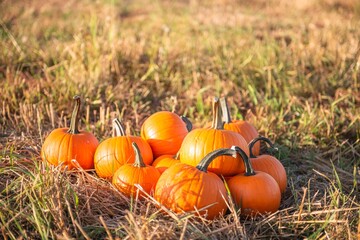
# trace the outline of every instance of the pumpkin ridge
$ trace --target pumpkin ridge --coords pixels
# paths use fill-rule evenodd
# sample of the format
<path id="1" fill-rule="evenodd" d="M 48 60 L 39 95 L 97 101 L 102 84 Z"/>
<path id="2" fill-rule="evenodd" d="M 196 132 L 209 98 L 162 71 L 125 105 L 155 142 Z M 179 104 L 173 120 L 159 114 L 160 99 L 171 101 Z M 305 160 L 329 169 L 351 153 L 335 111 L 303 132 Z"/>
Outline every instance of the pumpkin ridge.
<path id="1" fill-rule="evenodd" d="M 193 179 L 191 180 L 190 185 L 188 189 L 188 192 L 191 194 L 187 194 L 186 201 L 187 202 L 189 202 L 189 197 L 193 197 L 191 195 L 192 192 L 194 192 L 196 191 L 191 190 L 194 188 L 196 189 L 198 185 L 198 184 L 203 178 L 203 172 L 196 171 L 196 174 L 191 176 Z M 195 203 L 197 203 L 200 199 L 201 198 L 197 197 Z M 200 192 L 197 192 L 195 193 L 197 194 L 198 196 Z M 193 210 L 195 210 L 194 208 L 190 206 Z M 203 188 L 203 184 L 199 186 L 202 186 Z"/>
<path id="2" fill-rule="evenodd" d="M 189 203 L 189 200 L 192 200 L 188 198 L 192 198 L 191 194 L 192 190 L 192 187 L 196 181 L 194 181 L 198 179 L 194 178 L 200 173 L 196 172 L 196 175 L 192 175 L 191 178 L 192 178 L 190 182 L 190 183 L 187 188 L 181 191 L 186 193 L 185 200 L 186 203 Z M 190 169 L 189 168 L 187 172 L 189 172 Z M 189 176 L 189 174 L 186 174 L 186 176 Z M 184 175 L 184 174 L 185 173 L 181 174 Z"/>
<path id="3" fill-rule="evenodd" d="M 200 179 L 198 180 L 199 182 L 203 180 L 204 178 L 204 174 L 200 173 L 202 172 L 198 173 L 198 172 L 196 173 L 200 175 Z M 200 192 L 199 190 L 198 195 L 202 195 L 202 193 L 204 190 L 204 184 L 202 184 L 201 187 Z M 200 198 L 198 197 L 196 200 L 195 204 L 197 207 L 200 201 Z"/>
<path id="4" fill-rule="evenodd" d="M 77 156 L 73 156 L 73 158 L 70 157 L 73 155 L 75 154 L 73 154 L 74 150 L 72 149 L 74 149 L 73 138 L 75 137 L 70 135 L 68 140 L 67 143 L 67 149 L 71 149 L 71 151 L 68 150 L 67 153 L 67 161 L 69 165 L 73 165 L 72 159 L 73 161 L 73 159 L 77 161 L 77 163 L 76 167 L 80 165 L 80 161 L 79 163 L 77 159 L 76 160 Z"/>
<path id="5" fill-rule="evenodd" d="M 199 160 L 197 159 L 196 158 L 198 150 L 199 152 L 198 148 L 200 148 L 200 152 L 202 146 L 198 146 L 201 144 L 199 144 L 199 140 L 202 139 L 202 134 L 204 134 L 207 132 L 203 131 L 205 132 L 201 131 L 199 131 L 198 130 L 197 135 L 196 141 L 194 145 L 194 149 L 193 153 L 191 157 L 192 161 L 192 164 L 196 163 Z M 203 152 L 201 156 L 204 156 L 204 149 L 202 149 Z M 181 160 L 181 157 L 180 158 Z"/>
<path id="6" fill-rule="evenodd" d="M 208 139 L 211 139 L 212 141 L 212 146 L 210 150 L 210 151 L 207 150 L 209 149 L 204 149 L 203 153 L 203 157 L 206 156 L 206 152 L 210 152 L 211 152 L 211 151 L 216 149 L 216 145 L 219 143 L 217 141 L 218 137 L 218 133 L 220 133 L 221 132 L 216 129 L 211 129 L 209 132 L 212 136 L 209 138 L 208 137 L 206 143 L 205 141 L 205 146 L 209 146 L 208 145 L 207 143 Z M 214 161 L 213 161 L 212 161 L 209 166 L 209 168 L 215 167 L 214 166 Z M 216 158 L 218 157 L 214 158 L 215 161 Z"/>
<path id="7" fill-rule="evenodd" d="M 124 137 L 125 136 L 121 136 L 116 139 L 116 144 L 115 153 L 116 159 L 117 159 L 120 164 L 120 166 L 124 164 L 124 162 L 118 160 L 119 159 L 124 159 L 124 157 L 125 151 L 121 151 L 120 149 L 122 148 L 122 142 L 121 142 Z M 108 148 L 109 151 L 112 148 Z M 116 171 L 115 168 L 114 171 Z"/>
<path id="8" fill-rule="evenodd" d="M 110 167 L 110 172 L 113 173 L 116 171 L 115 167 L 118 163 L 119 166 L 121 166 L 121 162 L 119 161 L 117 152 L 118 146 L 117 146 L 119 141 L 117 140 L 119 139 L 115 139 L 115 152 L 112 152 L 110 151 L 111 147 L 111 139 L 106 139 L 108 140 L 105 140 L 107 145 L 106 147 L 106 151 L 107 155 L 103 157 L 107 157 L 112 155 L 114 157 L 115 161 L 113 161 Z M 102 160 L 101 158 L 99 161 Z"/>
<path id="9" fill-rule="evenodd" d="M 108 153 L 103 155 L 99 158 L 98 157 L 98 161 L 96 162 L 101 162 L 101 160 L 105 160 L 103 159 L 111 156 L 114 156 L 115 159 L 115 154 L 113 153 Z"/>
<path id="10" fill-rule="evenodd" d="M 226 141 L 225 136 L 226 135 L 222 132 L 221 131 L 222 138 L 221 136 L 222 143 L 221 143 L 222 145 L 220 146 L 225 146 Z M 222 155 L 221 164 L 222 165 L 229 166 L 224 164 L 224 163 L 226 159 L 224 155 L 223 157 Z M 226 170 L 227 173 L 228 167 L 226 167 L 225 171 Z M 237 158 L 237 156 L 234 157 Z"/>
<path id="11" fill-rule="evenodd" d="M 131 137 L 126 137 L 126 143 L 127 147 L 128 147 L 133 150 L 126 160 L 126 162 L 122 164 L 126 164 L 131 163 L 131 159 L 134 159 L 134 163 L 135 161 L 136 155 L 133 144 L 134 142 L 129 138 Z"/>
<path id="12" fill-rule="evenodd" d="M 217 195 L 217 199 L 224 198 L 226 198 L 226 194 L 225 197 L 221 192 L 220 190 L 216 191 L 215 191 Z M 216 181 L 215 183 L 213 178 L 212 180 L 214 183 L 215 185 Z M 218 201 L 217 203 L 219 203 Z"/>
<path id="13" fill-rule="evenodd" d="M 60 143 L 58 147 L 59 150 L 58 151 L 57 165 L 62 162 L 64 161 L 61 160 L 62 145 L 64 140 L 67 136 L 67 132 L 66 134 L 63 134 L 62 139 L 61 138 Z M 63 163 L 64 164 L 66 164 L 67 161 Z M 60 149 L 61 151 L 59 151 Z M 60 163 L 59 161 L 60 159 Z"/>
<path id="14" fill-rule="evenodd" d="M 201 159 L 205 156 L 207 152 L 211 152 L 208 150 L 208 146 L 211 144 L 208 144 L 208 140 L 212 138 L 207 137 L 209 136 L 208 135 L 216 135 L 216 132 L 212 130 L 214 129 L 210 129 L 207 131 L 201 131 L 200 137 L 202 134 L 205 135 L 206 139 L 206 141 L 204 141 L 204 142 L 201 147 L 202 147 L 203 151 L 202 150 L 202 154 L 200 158 Z M 212 145 L 214 146 L 215 144 L 215 142 L 214 138 L 212 139 L 213 143 Z M 203 139 L 201 138 L 199 137 L 199 139 Z M 204 146 L 205 144 L 205 147 L 203 147 Z M 199 161 L 198 159 L 197 162 Z M 212 137 L 214 136 L 210 136 Z"/>
<path id="15" fill-rule="evenodd" d="M 170 196 L 167 198 L 165 198 L 166 203 L 169 204 L 169 203 L 173 206 L 175 206 L 175 209 L 181 208 L 174 204 L 178 200 L 173 197 L 176 196 L 176 192 L 179 191 L 180 187 L 179 182 L 178 182 L 182 174 L 180 172 L 180 177 L 179 174 L 177 174 L 174 176 L 174 180 L 175 186 L 171 186 L 171 189 L 170 190 L 168 195 Z M 162 195 L 166 194 L 165 190 L 163 193 L 162 191 L 161 199 L 163 199 Z M 180 164 L 183 166 L 181 167 L 186 167 L 189 165 L 184 164 Z M 166 172 L 165 171 L 165 175 L 168 179 L 168 176 L 166 176 Z M 178 167 L 173 168 L 176 169 L 178 169 Z M 187 167 L 187 172 L 189 171 Z M 170 186 L 167 186 L 167 188 L 170 187 Z M 181 194 L 180 196 L 177 197 L 181 197 Z M 175 171 L 178 172 L 178 170 Z M 164 202 L 161 203 L 164 204 Z M 186 175 L 188 175 L 187 173 Z"/>

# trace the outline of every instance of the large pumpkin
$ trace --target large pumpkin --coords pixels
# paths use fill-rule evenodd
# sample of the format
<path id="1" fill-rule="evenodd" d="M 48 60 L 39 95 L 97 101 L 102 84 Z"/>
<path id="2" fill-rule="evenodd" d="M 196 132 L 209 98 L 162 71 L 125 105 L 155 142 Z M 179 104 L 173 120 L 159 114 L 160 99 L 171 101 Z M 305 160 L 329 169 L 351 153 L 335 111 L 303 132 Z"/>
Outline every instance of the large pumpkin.
<path id="1" fill-rule="evenodd" d="M 252 153 L 254 145 L 257 142 L 261 141 L 261 140 L 267 143 L 271 148 L 275 149 L 274 145 L 273 144 L 268 138 L 263 137 L 259 137 L 251 141 L 249 145 L 250 156 L 250 160 L 254 170 L 257 171 L 261 171 L 267 173 L 273 177 L 275 179 L 279 186 L 282 193 L 285 192 L 287 184 L 287 175 L 284 167 L 280 161 L 274 157 L 270 155 L 266 154 L 261 154 L 263 155 L 256 156 Z"/>
<path id="2" fill-rule="evenodd" d="M 151 147 L 153 152 L 154 158 L 156 158 L 162 155 L 175 155 L 179 150 L 183 140 L 192 127 L 190 121 L 184 117 L 180 117 L 176 114 L 171 112 L 165 111 L 161 111 L 153 114 L 148 118 L 144 122 L 141 127 L 141 137 L 147 141 Z"/>
<path id="3" fill-rule="evenodd" d="M 227 193 L 224 184 L 219 176 L 211 172 L 207 171 L 208 167 L 214 159 L 223 154 L 224 149 L 220 149 L 212 152 L 205 156 L 196 167 L 181 163 L 176 164 L 168 168 L 160 177 L 156 186 L 154 197 L 161 204 L 177 213 L 197 211 L 201 215 L 209 219 L 213 219 L 217 216 L 224 214 L 227 208 L 225 199 L 227 199 Z"/>
<path id="4" fill-rule="evenodd" d="M 221 120 L 221 112 L 219 109 L 219 99 L 214 97 L 213 106 L 213 122 L 211 128 L 200 128 L 192 130 L 184 139 L 180 151 L 180 162 L 193 166 L 195 166 L 209 153 L 220 148 L 228 148 L 234 145 L 241 147 L 246 153 L 249 153 L 247 143 L 241 135 L 235 132 L 223 129 L 223 123 Z M 244 164 L 240 157 L 234 158 L 227 156 L 221 156 L 213 161 L 210 165 L 208 170 L 219 175 L 230 176 L 244 171 Z"/>
<path id="5" fill-rule="evenodd" d="M 124 127 L 119 119 L 113 119 L 113 137 L 107 139 L 100 143 L 95 153 L 94 158 L 94 163 L 96 172 L 99 177 L 104 178 L 110 179 L 118 168 L 123 165 L 129 163 L 134 163 L 136 157 L 132 145 L 133 142 L 135 142 L 139 148 L 144 162 L 149 165 L 153 162 L 153 156 L 152 151 L 149 145 L 145 140 L 140 137 L 134 136 L 127 136 L 126 137 Z"/>
<path id="6" fill-rule="evenodd" d="M 84 169 L 92 169 L 94 166 L 93 159 L 95 151 L 99 143 L 95 136 L 92 133 L 84 131 L 79 131 L 78 127 L 79 119 L 79 115 L 81 100 L 79 96 L 74 96 L 75 106 L 71 117 L 70 128 L 58 128 L 52 131 L 46 138 L 42 146 L 41 155 L 42 160 L 56 166 L 61 165 L 63 169 L 71 169 L 79 166 Z"/>
<path id="7" fill-rule="evenodd" d="M 160 176 L 159 171 L 155 167 L 145 164 L 141 156 L 140 150 L 135 142 L 132 144 L 133 150 L 135 154 L 135 162 L 132 164 L 125 164 L 118 168 L 113 177 L 112 182 L 115 187 L 125 195 L 129 197 L 135 197 L 137 193 L 138 189 L 137 185 L 141 187 L 144 192 L 151 194 L 155 189 L 156 184 Z M 142 198 L 146 195 L 141 191 L 139 191 L 139 197 Z"/>
<path id="8" fill-rule="evenodd" d="M 240 120 L 232 120 L 229 111 L 226 99 L 225 97 L 224 97 L 220 99 L 221 109 L 222 109 L 224 125 L 224 129 L 233 131 L 238 133 L 242 135 L 248 144 L 249 143 L 255 138 L 259 136 L 259 134 L 255 127 L 250 123 L 248 121 Z M 260 142 L 256 142 L 253 148 L 253 154 L 255 155 L 259 155 L 260 151 Z"/>
<path id="9" fill-rule="evenodd" d="M 252 216 L 259 214 L 272 213 L 278 210 L 280 204 L 281 198 L 281 194 L 280 189 L 276 181 L 269 174 L 259 171 L 254 171 L 251 165 L 251 163 L 248 157 L 244 151 L 238 147 L 232 147 L 232 151 L 236 151 L 243 159 L 246 167 L 245 173 L 239 174 L 231 178 L 227 182 L 228 187 L 231 195 L 235 203 L 241 210 L 241 215 Z"/>

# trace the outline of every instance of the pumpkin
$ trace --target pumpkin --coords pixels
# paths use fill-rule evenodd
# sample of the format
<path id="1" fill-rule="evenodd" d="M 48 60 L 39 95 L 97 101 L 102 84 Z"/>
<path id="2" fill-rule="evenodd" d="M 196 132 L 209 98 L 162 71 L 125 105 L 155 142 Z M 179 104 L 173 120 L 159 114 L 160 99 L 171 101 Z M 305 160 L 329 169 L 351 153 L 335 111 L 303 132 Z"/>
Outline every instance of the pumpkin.
<path id="1" fill-rule="evenodd" d="M 139 148 L 135 142 L 132 143 L 133 150 L 135 154 L 135 162 L 132 164 L 125 164 L 118 168 L 116 172 L 114 173 L 112 181 L 113 185 L 121 192 L 125 195 L 129 197 L 135 197 L 138 189 L 137 185 L 141 186 L 141 187 L 145 193 L 150 194 L 154 191 L 157 182 L 160 176 L 159 171 L 155 167 L 145 164 L 141 155 Z M 146 194 L 140 191 L 139 192 L 139 199 L 143 198 Z"/>
<path id="2" fill-rule="evenodd" d="M 179 159 L 179 154 L 174 155 L 176 156 L 172 155 L 164 155 L 157 157 L 151 165 L 158 169 L 161 174 L 167 169 L 171 166 L 180 162 Z"/>
<path id="3" fill-rule="evenodd" d="M 197 211 L 197 213 L 209 219 L 212 219 L 225 213 L 227 209 L 226 198 L 227 200 L 227 194 L 224 183 L 222 181 L 219 176 L 211 172 L 207 171 L 208 167 L 214 159 L 223 154 L 224 149 L 219 149 L 208 153 L 196 167 L 181 163 L 176 164 L 168 168 L 160 177 L 155 189 L 154 198 L 161 204 L 177 213 Z"/>
<path id="4" fill-rule="evenodd" d="M 250 123 L 248 121 L 240 120 L 232 120 L 229 111 L 226 99 L 225 97 L 224 97 L 220 99 L 221 109 L 222 109 L 224 125 L 224 129 L 233 131 L 238 133 L 242 135 L 248 144 L 249 142 L 255 138 L 259 136 L 259 134 L 255 127 Z M 260 151 L 260 142 L 257 142 L 253 148 L 253 154 L 258 155 L 259 155 Z"/>
<path id="5" fill-rule="evenodd" d="M 175 155 L 178 151 L 184 138 L 191 129 L 192 125 L 188 119 L 184 117 L 180 117 L 176 114 L 168 111 L 161 111 L 153 114 L 148 118 L 144 122 L 141 127 L 141 137 L 147 141 L 151 147 L 154 157 L 156 158 L 162 155 Z"/>
<path id="6" fill-rule="evenodd" d="M 136 136 L 126 136 L 123 124 L 119 119 L 113 119 L 113 137 L 107 139 L 100 143 L 95 153 L 94 158 L 94 163 L 96 172 L 99 177 L 103 178 L 110 179 L 118 168 L 123 165 L 127 163 L 134 163 L 136 157 L 131 143 L 135 142 L 139 148 L 143 159 L 146 164 L 150 165 L 153 160 L 153 156 L 152 151 L 149 145 L 145 140 L 140 137 Z"/>
<path id="7" fill-rule="evenodd" d="M 92 133 L 84 131 L 79 131 L 78 127 L 79 121 L 79 113 L 81 104 L 81 100 L 79 96 L 74 96 L 75 103 L 75 107 L 74 107 L 69 128 L 58 128 L 53 130 L 46 138 L 42 146 L 41 155 L 42 160 L 47 162 L 55 166 L 61 165 L 63 170 L 64 168 L 71 169 L 79 166 L 84 169 L 90 169 L 94 168 L 94 164 L 93 159 L 95 151 L 99 143 L 95 136 Z M 76 159 L 76 162 L 72 161 Z"/>
<path id="8" fill-rule="evenodd" d="M 257 156 L 256 156 L 252 153 L 254 145 L 259 141 L 263 141 L 267 143 L 268 143 L 271 148 L 275 149 L 274 145 L 273 144 L 268 138 L 262 137 L 258 137 L 251 141 L 249 145 L 250 156 L 250 160 L 253 167 L 255 171 L 260 171 L 265 172 L 272 176 L 275 179 L 279 186 L 282 193 L 284 193 L 286 189 L 287 183 L 287 177 L 286 172 L 284 167 L 280 161 L 274 157 L 270 155 L 264 154 Z"/>
<path id="9" fill-rule="evenodd" d="M 234 145 L 238 146 L 248 153 L 248 148 L 247 143 L 241 135 L 232 131 L 226 130 L 223 129 L 223 123 L 221 120 L 221 111 L 219 111 L 219 99 L 214 97 L 213 104 L 213 120 L 211 128 L 201 128 L 195 129 L 188 133 L 184 139 L 180 151 L 180 162 L 193 166 L 196 166 L 207 154 L 217 149 L 224 148 L 228 148 Z M 228 176 L 243 172 L 245 170 L 243 162 L 240 157 L 234 158 L 227 156 L 220 156 L 211 163 L 208 170 L 219 175 Z"/>
<path id="10" fill-rule="evenodd" d="M 279 186 L 273 177 L 266 173 L 259 171 L 254 171 L 251 164 L 250 160 L 244 151 L 238 147 L 234 146 L 232 150 L 237 152 L 243 159 L 246 169 L 245 173 L 239 174 L 233 177 L 227 181 L 228 188 L 236 206 L 238 206 L 241 210 L 241 215 L 250 216 L 254 216 L 259 214 L 272 213 L 278 210 L 280 205 L 281 198 L 281 194 Z"/>

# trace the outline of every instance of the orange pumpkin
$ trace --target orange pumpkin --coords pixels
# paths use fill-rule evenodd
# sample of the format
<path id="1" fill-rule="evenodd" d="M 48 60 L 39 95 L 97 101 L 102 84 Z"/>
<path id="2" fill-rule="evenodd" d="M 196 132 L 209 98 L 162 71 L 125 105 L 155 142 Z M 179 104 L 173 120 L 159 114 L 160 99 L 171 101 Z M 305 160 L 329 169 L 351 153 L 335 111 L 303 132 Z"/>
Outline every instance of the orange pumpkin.
<path id="1" fill-rule="evenodd" d="M 141 127 L 141 137 L 147 141 L 151 147 L 153 152 L 154 157 L 156 158 L 162 155 L 175 155 L 178 151 L 184 138 L 191 129 L 192 127 L 190 121 L 184 117 L 180 117 L 176 114 L 171 112 L 165 111 L 162 111 L 155 113 L 145 120 Z"/>
<path id="2" fill-rule="evenodd" d="M 162 174 L 157 183 L 154 196 L 157 201 L 161 204 L 177 213 L 197 211 L 201 215 L 209 219 L 212 219 L 225 213 L 227 207 L 225 199 L 227 199 L 227 193 L 224 184 L 219 176 L 211 172 L 207 171 L 208 167 L 214 159 L 223 154 L 224 149 L 220 149 L 212 152 L 205 156 L 202 160 L 196 167 L 181 163 L 176 164 L 170 167 Z"/>
<path id="3" fill-rule="evenodd" d="M 45 140 L 42 146 L 41 153 L 41 157 L 43 161 L 46 161 L 55 166 L 62 165 L 62 169 L 71 169 L 79 166 L 84 169 L 92 169 L 94 166 L 93 159 L 95 151 L 99 143 L 95 136 L 92 133 L 78 130 L 79 114 L 81 100 L 79 96 L 74 96 L 75 106 L 71 117 L 70 128 L 59 128 L 52 131 Z"/>
<path id="4" fill-rule="evenodd" d="M 257 171 L 261 171 L 267 173 L 273 177 L 275 179 L 279 186 L 282 193 L 284 193 L 286 189 L 287 183 L 287 175 L 284 167 L 280 161 L 274 157 L 270 155 L 265 154 L 257 156 L 255 156 L 252 152 L 254 144 L 259 141 L 264 141 L 269 144 L 271 148 L 275 149 L 274 145 L 273 144 L 268 138 L 262 137 L 258 137 L 251 141 L 249 145 L 250 156 L 250 160 L 254 170 Z"/>
<path id="5" fill-rule="evenodd" d="M 224 129 L 233 131 L 238 133 L 242 135 L 248 144 L 249 142 L 255 138 L 259 136 L 259 134 L 255 127 L 250 123 L 246 121 L 242 120 L 231 120 L 231 118 L 228 107 L 227 102 L 225 97 L 224 97 L 220 99 L 222 114 L 223 112 Z M 260 142 L 258 142 L 254 145 L 253 150 L 253 154 L 258 155 L 259 155 L 260 151 Z"/>
<path id="6" fill-rule="evenodd" d="M 180 162 L 178 156 L 179 158 L 179 154 L 174 155 L 176 156 L 172 155 L 163 155 L 154 160 L 153 164 L 152 162 L 152 166 L 153 166 L 158 169 L 161 174 L 167 169 L 171 166 Z"/>
<path id="7" fill-rule="evenodd" d="M 118 168 L 113 177 L 112 182 L 115 187 L 125 195 L 129 197 L 135 197 L 138 189 L 137 185 L 139 185 L 147 194 L 151 194 L 155 189 L 156 184 L 160 176 L 159 171 L 155 167 L 145 164 L 141 156 L 140 150 L 135 142 L 132 144 L 133 150 L 135 154 L 135 162 L 132 164 L 125 164 Z M 139 190 L 139 198 L 142 198 L 146 195 Z"/>
<path id="8" fill-rule="evenodd" d="M 241 135 L 232 131 L 226 130 L 223 129 L 223 124 L 221 120 L 221 111 L 219 111 L 219 99 L 215 98 L 213 102 L 213 122 L 211 128 L 200 128 L 192 130 L 184 139 L 180 151 L 180 162 L 193 166 L 196 166 L 203 159 L 205 155 L 219 148 L 228 148 L 234 145 L 241 147 L 244 151 L 248 153 L 248 148 L 247 143 Z M 219 175 L 228 176 L 243 172 L 245 170 L 243 162 L 240 157 L 234 158 L 227 156 L 221 156 L 213 161 L 210 165 L 208 170 Z"/>
<path id="9" fill-rule="evenodd" d="M 280 205 L 281 198 L 281 194 L 279 186 L 275 180 L 269 174 L 259 171 L 254 171 L 251 165 L 250 160 L 244 151 L 238 147 L 232 147 L 232 150 L 235 151 L 243 158 L 246 169 L 245 173 L 239 174 L 231 178 L 227 183 L 230 193 L 235 203 L 241 210 L 241 215 L 250 216 L 254 216 L 259 214 L 272 213 L 278 210 Z"/>
<path id="10" fill-rule="evenodd" d="M 123 165 L 129 163 L 134 163 L 136 157 L 131 143 L 135 142 L 139 148 L 143 159 L 146 164 L 150 165 L 153 160 L 153 156 L 152 151 L 149 145 L 145 140 L 140 137 L 134 136 L 126 136 L 125 133 L 124 127 L 121 121 L 117 119 L 113 119 L 113 137 L 107 139 L 100 143 L 95 153 L 94 158 L 94 163 L 96 172 L 99 177 L 104 178 L 110 179 L 118 168 Z"/>

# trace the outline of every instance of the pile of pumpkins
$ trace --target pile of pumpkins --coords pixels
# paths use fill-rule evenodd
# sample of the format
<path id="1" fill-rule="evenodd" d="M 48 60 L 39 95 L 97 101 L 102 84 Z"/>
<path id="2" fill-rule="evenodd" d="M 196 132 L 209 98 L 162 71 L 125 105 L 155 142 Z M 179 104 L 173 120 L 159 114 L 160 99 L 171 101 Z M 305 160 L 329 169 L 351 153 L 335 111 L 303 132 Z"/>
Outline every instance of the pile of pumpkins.
<path id="1" fill-rule="evenodd" d="M 229 200 L 233 201 L 243 216 L 253 216 L 277 211 L 280 205 L 281 195 L 285 191 L 287 183 L 286 171 L 280 161 L 274 157 L 266 154 L 260 155 L 260 140 L 274 148 L 273 144 L 268 138 L 260 137 L 254 126 L 243 120 L 232 121 L 228 109 L 226 98 L 213 98 L 213 119 L 211 127 L 193 129 L 189 120 L 172 112 L 164 111 L 157 112 L 146 119 L 141 127 L 141 136 L 126 136 L 121 120 L 113 119 L 113 136 L 99 143 L 96 137 L 91 133 L 78 130 L 79 112 L 81 101 L 79 96 L 74 96 L 75 104 L 69 128 L 59 128 L 52 131 L 44 141 L 41 152 L 41 156 L 43 160 L 62 169 L 82 168 L 95 170 L 98 177 L 110 180 L 117 189 L 127 196 L 143 199 L 148 195 L 152 195 L 160 204 L 177 213 L 194 212 L 208 219 L 212 219 L 226 212 Z"/>

